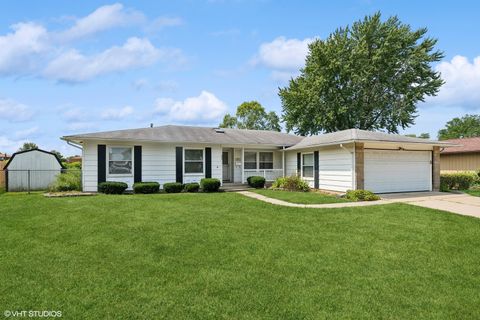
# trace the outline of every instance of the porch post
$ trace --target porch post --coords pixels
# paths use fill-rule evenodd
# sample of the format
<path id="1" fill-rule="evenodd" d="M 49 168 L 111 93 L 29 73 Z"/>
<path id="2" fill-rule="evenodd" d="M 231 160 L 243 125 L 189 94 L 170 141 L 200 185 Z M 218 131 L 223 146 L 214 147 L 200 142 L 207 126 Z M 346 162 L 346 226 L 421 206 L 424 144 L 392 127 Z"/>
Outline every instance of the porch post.
<path id="1" fill-rule="evenodd" d="M 241 162 L 241 176 L 242 180 L 241 182 L 243 185 L 244 181 L 244 147 L 242 147 Z"/>
<path id="2" fill-rule="evenodd" d="M 282 155 L 282 176 L 285 177 L 285 146 L 283 146 Z"/>

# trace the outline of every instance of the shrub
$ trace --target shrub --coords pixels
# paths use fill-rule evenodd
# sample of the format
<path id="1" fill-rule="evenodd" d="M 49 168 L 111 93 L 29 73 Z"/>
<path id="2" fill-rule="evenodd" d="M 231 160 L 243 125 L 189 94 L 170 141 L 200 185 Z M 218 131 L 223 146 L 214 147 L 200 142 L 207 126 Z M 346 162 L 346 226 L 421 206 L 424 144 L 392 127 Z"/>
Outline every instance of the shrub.
<path id="1" fill-rule="evenodd" d="M 186 183 L 184 186 L 184 190 L 187 192 L 198 192 L 200 187 L 199 183 L 193 182 L 195 183 Z"/>
<path id="2" fill-rule="evenodd" d="M 470 172 L 459 172 L 455 173 L 449 173 L 441 174 L 440 181 L 440 188 L 442 191 L 455 190 L 453 189 L 460 190 L 467 190 L 478 180 L 478 176 L 474 173 Z"/>
<path id="3" fill-rule="evenodd" d="M 203 178 L 205 179 L 201 179 L 200 185 L 201 189 L 205 192 L 218 192 L 221 184 L 219 179 L 213 178 Z"/>
<path id="4" fill-rule="evenodd" d="M 74 191 L 82 191 L 81 176 L 81 170 L 70 170 L 72 171 L 63 172 L 57 175 L 55 181 L 49 185 L 49 191 L 57 192 Z"/>
<path id="5" fill-rule="evenodd" d="M 163 184 L 163 188 L 166 193 L 179 193 L 183 190 L 183 186 L 181 183 L 175 182 L 170 182 L 172 183 L 167 183 Z"/>
<path id="6" fill-rule="evenodd" d="M 109 181 L 105 181 L 107 182 L 103 182 L 98 185 L 98 191 L 102 193 L 109 194 L 122 194 L 128 187 L 127 183 L 121 182 Z"/>
<path id="7" fill-rule="evenodd" d="M 70 163 L 63 163 L 64 167 L 68 169 L 75 169 L 80 170 L 82 167 L 82 163 L 80 162 L 72 162 Z"/>
<path id="8" fill-rule="evenodd" d="M 310 188 L 307 182 L 303 180 L 298 176 L 294 175 L 287 177 L 281 177 L 276 179 L 272 185 L 272 188 L 288 190 L 289 191 L 299 191 L 306 192 L 310 191 Z"/>
<path id="9" fill-rule="evenodd" d="M 347 190 L 345 197 L 347 199 L 354 201 L 371 201 L 380 200 L 380 197 L 372 192 L 371 191 L 359 189 L 360 190 Z"/>
<path id="10" fill-rule="evenodd" d="M 258 176 L 250 176 L 252 177 L 248 177 L 247 180 L 248 185 L 254 188 L 264 188 L 265 184 L 266 181 L 264 177 Z"/>
<path id="11" fill-rule="evenodd" d="M 133 189 L 134 193 L 139 194 L 147 194 L 158 193 L 159 191 L 160 186 L 158 182 L 139 182 L 133 184 Z"/>

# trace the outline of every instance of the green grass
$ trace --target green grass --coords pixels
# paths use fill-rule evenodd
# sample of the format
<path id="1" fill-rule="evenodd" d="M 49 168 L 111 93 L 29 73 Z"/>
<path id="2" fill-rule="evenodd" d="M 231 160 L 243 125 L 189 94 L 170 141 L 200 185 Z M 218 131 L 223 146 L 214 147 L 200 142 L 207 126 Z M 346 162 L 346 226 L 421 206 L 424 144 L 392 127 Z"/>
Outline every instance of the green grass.
<path id="1" fill-rule="evenodd" d="M 336 209 L 303 209 L 274 206 L 233 193 L 195 194 L 105 196 L 73 198 L 45 198 L 39 194 L 25 195 L 4 194 L 0 196 L 0 310 L 61 310 L 64 319 L 162 319 L 365 319 L 480 319 L 480 219 L 402 204 Z"/>
<path id="2" fill-rule="evenodd" d="M 348 200 L 331 195 L 323 193 L 311 191 L 312 192 L 296 192 L 279 190 L 263 189 L 256 189 L 252 191 L 265 196 L 293 203 L 304 204 L 322 204 L 331 203 L 348 202 Z"/>
<path id="3" fill-rule="evenodd" d="M 480 190 L 462 190 L 462 192 L 469 194 L 473 196 L 475 196 L 480 197 Z"/>

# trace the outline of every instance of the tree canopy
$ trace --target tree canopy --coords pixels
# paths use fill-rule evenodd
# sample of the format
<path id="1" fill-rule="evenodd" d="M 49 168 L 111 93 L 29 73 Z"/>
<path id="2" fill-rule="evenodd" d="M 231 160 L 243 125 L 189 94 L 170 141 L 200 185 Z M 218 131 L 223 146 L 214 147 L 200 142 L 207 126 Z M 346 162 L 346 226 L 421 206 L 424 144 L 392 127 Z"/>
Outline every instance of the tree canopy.
<path id="1" fill-rule="evenodd" d="M 244 102 L 237 107 L 236 113 L 235 117 L 229 114 L 225 114 L 223 121 L 219 126 L 223 128 L 254 129 L 252 130 L 264 130 L 281 131 L 280 120 L 277 114 L 272 111 L 267 113 L 262 105 L 256 101 L 251 101 L 247 102 Z"/>
<path id="2" fill-rule="evenodd" d="M 36 144 L 32 142 L 26 142 L 22 145 L 23 146 L 19 148 L 18 151 L 25 151 L 34 149 L 38 149 L 38 148 L 37 144 Z"/>
<path id="3" fill-rule="evenodd" d="M 410 26 L 402 23 L 395 15 L 382 22 L 380 12 L 337 30 L 324 40 L 316 40 L 310 43 L 305 66 L 297 78 L 291 79 L 288 86 L 279 90 L 286 129 L 304 135 L 354 128 L 369 130 L 383 130 L 397 134 L 399 127 L 405 128 L 413 124 L 417 113 L 416 104 L 429 96 L 436 95 L 443 82 L 438 72 L 434 71 L 431 65 L 443 58 L 443 52 L 434 49 L 437 39 L 426 37 L 427 28 L 412 30 Z"/>
<path id="4" fill-rule="evenodd" d="M 56 155 L 61 162 L 64 162 L 66 159 L 65 158 L 59 151 L 55 150 L 51 150 L 50 152 Z"/>
<path id="5" fill-rule="evenodd" d="M 468 114 L 460 118 L 456 117 L 446 123 L 446 125 L 444 129 L 439 130 L 438 135 L 438 139 L 441 140 L 453 139 L 475 137 L 480 137 L 480 115 L 470 115 Z"/>

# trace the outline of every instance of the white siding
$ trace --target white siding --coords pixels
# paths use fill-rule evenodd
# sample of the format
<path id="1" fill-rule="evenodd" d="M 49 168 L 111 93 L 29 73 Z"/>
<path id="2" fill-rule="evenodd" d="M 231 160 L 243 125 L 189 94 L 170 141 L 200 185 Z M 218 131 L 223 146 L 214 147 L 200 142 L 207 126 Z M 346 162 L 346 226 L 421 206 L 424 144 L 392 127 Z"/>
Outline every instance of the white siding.
<path id="1" fill-rule="evenodd" d="M 285 173 L 286 171 L 286 176 L 296 175 L 297 173 L 297 152 L 295 151 L 289 151 L 291 152 L 286 152 L 285 157 L 286 158 L 285 163 L 286 168 Z"/>
<path id="2" fill-rule="evenodd" d="M 344 192 L 350 189 L 354 189 L 353 180 L 353 148 L 347 148 L 348 151 L 338 146 L 334 148 L 322 149 L 319 150 L 319 188 L 321 189 Z"/>
<path id="3" fill-rule="evenodd" d="M 83 146 L 82 157 L 82 179 L 83 191 L 88 192 L 96 192 L 97 190 L 98 181 L 97 176 L 98 172 L 97 165 L 97 147 L 98 143 L 92 142 L 84 142 Z"/>
<path id="4" fill-rule="evenodd" d="M 47 189 L 50 184 L 55 181 L 56 177 L 61 171 L 61 166 L 54 155 L 36 150 L 16 154 L 8 166 L 8 191 L 21 191 L 30 189 L 31 190 L 42 190 Z"/>

